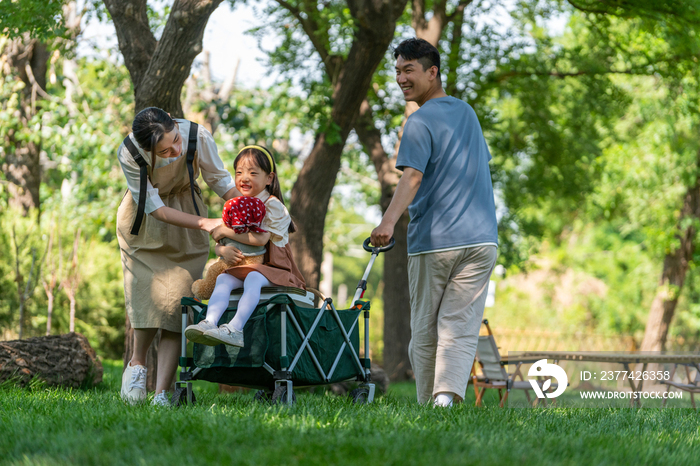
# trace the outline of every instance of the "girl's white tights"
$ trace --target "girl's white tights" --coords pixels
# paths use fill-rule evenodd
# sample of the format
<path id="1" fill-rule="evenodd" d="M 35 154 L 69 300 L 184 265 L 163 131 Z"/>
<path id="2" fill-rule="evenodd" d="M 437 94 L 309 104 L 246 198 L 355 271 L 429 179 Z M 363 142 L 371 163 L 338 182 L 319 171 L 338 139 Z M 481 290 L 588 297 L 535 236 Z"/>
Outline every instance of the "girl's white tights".
<path id="1" fill-rule="evenodd" d="M 270 282 L 259 272 L 250 272 L 243 282 L 227 273 L 222 273 L 217 277 L 216 284 L 211 297 L 209 301 L 206 320 L 215 325 L 216 325 L 228 306 L 229 302 L 229 298 L 232 290 L 243 287 L 244 291 L 238 305 L 238 309 L 235 316 L 227 326 L 240 332 L 254 311 L 260 299 L 261 288 L 267 286 L 272 286 Z"/>

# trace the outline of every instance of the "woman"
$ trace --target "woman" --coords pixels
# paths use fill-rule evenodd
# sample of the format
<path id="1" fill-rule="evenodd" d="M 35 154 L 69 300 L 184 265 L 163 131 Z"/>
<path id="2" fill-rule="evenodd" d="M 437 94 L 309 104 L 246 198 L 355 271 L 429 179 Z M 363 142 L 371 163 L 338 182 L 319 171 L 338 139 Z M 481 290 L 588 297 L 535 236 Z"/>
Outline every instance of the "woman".
<path id="1" fill-rule="evenodd" d="M 134 346 L 130 361 L 123 373 L 121 395 L 128 402 L 135 403 L 146 399 L 146 353 L 159 328 L 161 333 L 158 355 L 158 370 L 153 404 L 168 405 L 167 391 L 171 387 L 181 347 L 181 315 L 180 298 L 190 296 L 192 282 L 201 277 L 209 252 L 209 232 L 222 223 L 221 218 L 209 219 L 201 197 L 201 192 L 195 181 L 201 171 L 204 180 L 214 192 L 226 200 L 239 195 L 232 178 L 219 157 L 212 135 L 205 129 L 186 120 L 173 119 L 163 110 L 151 106 L 136 114 L 130 134 L 118 150 L 118 158 L 127 181 L 128 189 L 119 207 L 117 217 L 117 232 L 122 259 L 126 308 L 134 333 Z M 229 255 L 227 259 L 236 262 L 242 258 L 240 251 L 225 247 Z"/>

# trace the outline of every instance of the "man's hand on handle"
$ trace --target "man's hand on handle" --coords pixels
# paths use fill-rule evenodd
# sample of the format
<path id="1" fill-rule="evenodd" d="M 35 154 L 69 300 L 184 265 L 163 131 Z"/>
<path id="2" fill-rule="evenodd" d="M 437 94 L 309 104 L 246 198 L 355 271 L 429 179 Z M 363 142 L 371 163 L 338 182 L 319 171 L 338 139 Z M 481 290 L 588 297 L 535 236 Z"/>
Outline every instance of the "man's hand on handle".
<path id="1" fill-rule="evenodd" d="M 374 246 L 381 247 L 389 244 L 394 232 L 394 225 L 387 222 L 382 221 L 378 227 L 373 230 L 370 237 L 371 239 L 371 245 Z"/>

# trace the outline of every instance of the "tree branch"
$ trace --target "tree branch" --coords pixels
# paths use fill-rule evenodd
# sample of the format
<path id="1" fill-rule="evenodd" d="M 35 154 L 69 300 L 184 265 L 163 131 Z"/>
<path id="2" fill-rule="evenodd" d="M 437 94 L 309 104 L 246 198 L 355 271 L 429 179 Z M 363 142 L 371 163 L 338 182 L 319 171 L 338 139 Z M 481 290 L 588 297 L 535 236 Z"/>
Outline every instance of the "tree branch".
<path id="1" fill-rule="evenodd" d="M 457 72 L 461 59 L 462 30 L 464 22 L 465 9 L 471 0 L 461 2 L 449 17 L 449 22 L 453 23 L 453 29 L 447 63 L 449 66 L 445 88 L 446 93 L 450 95 L 456 96 L 457 90 L 457 81 L 458 79 Z"/>
<path id="2" fill-rule="evenodd" d="M 183 117 L 180 93 L 183 85 L 189 75 L 193 61 L 202 50 L 202 42 L 205 28 L 212 13 L 223 0 L 175 0 L 161 37 L 156 46 L 140 82 L 134 81 L 136 111 L 151 105 L 159 106 L 168 111 L 175 117 Z"/>
<path id="3" fill-rule="evenodd" d="M 601 6 L 598 8 L 584 4 L 577 0 L 567 0 L 570 5 L 581 12 L 602 15 L 611 15 L 626 18 L 630 18 L 639 17 L 654 20 L 659 20 L 661 16 L 671 16 L 677 19 L 675 22 L 668 22 L 666 25 L 673 29 L 681 30 L 687 27 L 697 26 L 700 22 L 696 11 L 691 6 L 687 7 L 684 2 L 654 2 L 652 7 L 645 7 L 645 5 L 636 2 L 623 0 L 596 0 L 596 4 Z"/>
<path id="4" fill-rule="evenodd" d="M 381 195 L 380 204 L 383 212 L 387 209 L 393 195 L 395 187 L 400 179 L 400 173 L 395 167 L 395 160 L 391 160 L 381 144 L 381 132 L 376 127 L 372 110 L 366 98 L 362 103 L 360 109 L 359 114 L 354 126 L 355 131 L 365 151 L 369 156 L 375 168 L 381 187 Z"/>
<path id="5" fill-rule="evenodd" d="M 139 87 L 157 46 L 157 42 L 150 28 L 147 13 L 147 0 L 103 0 L 111 16 L 115 26 L 119 46 L 133 82 L 135 90 Z"/>
<path id="6" fill-rule="evenodd" d="M 448 18 L 446 12 L 446 0 L 436 0 L 433 6 L 433 14 L 430 20 L 426 21 L 425 16 L 425 5 L 424 0 L 414 0 L 413 5 L 413 16 L 412 21 L 417 37 L 423 39 L 436 46 L 445 28 Z"/>
<path id="7" fill-rule="evenodd" d="M 48 94 L 39 84 L 35 78 L 31 67 L 29 63 L 26 63 L 25 68 L 25 72 L 29 81 L 32 86 L 34 91 L 36 92 L 44 98 L 51 101 L 58 102 L 59 100 Z"/>
<path id="8" fill-rule="evenodd" d="M 499 83 L 514 77 L 531 76 L 550 76 L 559 79 L 564 79 L 569 77 L 588 76 L 593 76 L 609 74 L 645 75 L 649 74 L 641 72 L 637 69 L 628 69 L 626 70 L 581 70 L 573 72 L 560 72 L 555 70 L 546 72 L 536 71 L 532 72 L 516 71 L 512 71 L 495 76 L 494 81 Z"/>
<path id="9" fill-rule="evenodd" d="M 412 0 L 412 23 L 414 30 L 418 31 L 424 29 L 427 22 L 425 18 L 425 0 Z"/>
<path id="10" fill-rule="evenodd" d="M 337 58 L 329 53 L 329 43 L 319 38 L 319 31 L 323 30 L 313 18 L 313 12 L 301 9 L 291 4 L 285 0 L 275 0 L 279 5 L 291 13 L 294 18 L 299 22 L 307 36 L 323 62 L 329 77 L 337 77 L 339 64 L 338 56 Z M 302 12 L 306 14 L 306 19 L 302 14 Z"/>
<path id="11" fill-rule="evenodd" d="M 468 5 L 470 5 L 474 0 L 461 0 L 455 8 L 453 12 L 446 16 L 447 22 L 453 22 L 456 18 L 461 17 L 463 22 L 464 15 L 464 11 Z"/>

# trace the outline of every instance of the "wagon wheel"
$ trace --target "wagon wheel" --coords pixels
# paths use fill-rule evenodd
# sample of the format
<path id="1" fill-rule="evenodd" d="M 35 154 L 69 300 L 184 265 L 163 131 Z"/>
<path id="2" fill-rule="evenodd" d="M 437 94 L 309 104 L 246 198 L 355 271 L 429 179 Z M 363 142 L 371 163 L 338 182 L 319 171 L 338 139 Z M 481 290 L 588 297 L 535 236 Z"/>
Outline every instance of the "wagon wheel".
<path id="1" fill-rule="evenodd" d="M 272 397 L 272 393 L 263 389 L 256 391 L 254 398 L 256 402 L 266 403 L 270 404 Z"/>
<path id="2" fill-rule="evenodd" d="M 292 404 L 296 403 L 296 394 L 292 389 L 291 403 L 288 398 L 287 389 L 286 385 L 279 385 L 274 391 L 272 395 L 271 403 L 274 405 L 283 404 Z"/>
<path id="3" fill-rule="evenodd" d="M 369 389 L 365 387 L 361 387 L 355 389 L 351 391 L 349 395 L 355 404 L 366 404 L 368 401 Z"/>
<path id="4" fill-rule="evenodd" d="M 171 405 L 174 407 L 186 406 L 188 404 L 187 395 L 187 391 L 186 387 L 180 387 L 175 389 L 172 395 L 171 401 Z M 196 404 L 196 399 L 194 391 L 192 391 L 192 405 Z"/>

